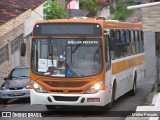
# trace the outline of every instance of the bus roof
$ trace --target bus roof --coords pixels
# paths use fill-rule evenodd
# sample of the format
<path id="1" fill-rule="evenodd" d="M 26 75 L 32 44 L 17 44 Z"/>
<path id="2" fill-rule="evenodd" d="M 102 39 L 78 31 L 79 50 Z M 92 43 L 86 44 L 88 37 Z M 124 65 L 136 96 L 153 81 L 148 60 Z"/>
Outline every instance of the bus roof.
<path id="1" fill-rule="evenodd" d="M 62 19 L 46 20 L 41 20 L 36 22 L 35 24 L 46 23 L 61 22 L 79 22 L 84 23 L 82 22 L 89 23 L 98 23 L 105 26 L 104 27 L 104 28 L 113 29 L 142 29 L 142 22 L 136 23 L 119 22 L 117 21 L 103 20 L 99 19 L 97 20 L 93 18 L 77 19 L 72 18 L 70 19 Z"/>

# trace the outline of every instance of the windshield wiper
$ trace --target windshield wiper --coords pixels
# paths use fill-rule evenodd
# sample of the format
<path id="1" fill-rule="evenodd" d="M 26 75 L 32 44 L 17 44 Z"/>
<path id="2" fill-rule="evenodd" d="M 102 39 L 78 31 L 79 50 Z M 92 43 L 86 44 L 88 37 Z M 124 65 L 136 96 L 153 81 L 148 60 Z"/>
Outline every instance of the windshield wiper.
<path id="1" fill-rule="evenodd" d="M 53 45 L 51 43 L 51 37 L 49 35 L 48 39 L 49 43 L 48 41 L 48 56 L 51 56 L 52 65 L 53 67 Z"/>
<path id="2" fill-rule="evenodd" d="M 81 42 L 77 45 L 75 47 L 72 51 L 71 53 L 75 53 L 76 50 L 81 46 L 83 42 L 83 41 L 87 38 L 85 37 L 80 40 Z"/>
<path id="3" fill-rule="evenodd" d="M 17 78 L 19 77 L 13 76 L 11 77 L 13 78 Z"/>
<path id="4" fill-rule="evenodd" d="M 21 77 L 30 77 L 28 76 L 18 76 Z"/>

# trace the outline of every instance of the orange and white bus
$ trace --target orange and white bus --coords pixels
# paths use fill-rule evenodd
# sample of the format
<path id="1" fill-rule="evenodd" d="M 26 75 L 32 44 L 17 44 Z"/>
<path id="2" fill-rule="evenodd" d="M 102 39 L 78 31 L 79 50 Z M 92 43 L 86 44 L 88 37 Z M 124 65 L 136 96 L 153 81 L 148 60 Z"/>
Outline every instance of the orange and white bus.
<path id="1" fill-rule="evenodd" d="M 44 20 L 36 22 L 33 29 L 31 47 L 31 54 L 30 77 L 31 81 L 30 88 L 30 94 L 31 104 L 39 104 L 46 105 L 46 109 L 52 109 L 58 106 L 99 106 L 103 107 L 112 105 L 112 102 L 129 91 L 131 95 L 135 95 L 136 91 L 136 86 L 139 80 L 144 77 L 145 68 L 144 55 L 144 44 L 142 28 L 142 23 L 128 23 L 113 21 L 99 20 L 84 18 L 86 19 L 70 19 L 48 20 Z"/>

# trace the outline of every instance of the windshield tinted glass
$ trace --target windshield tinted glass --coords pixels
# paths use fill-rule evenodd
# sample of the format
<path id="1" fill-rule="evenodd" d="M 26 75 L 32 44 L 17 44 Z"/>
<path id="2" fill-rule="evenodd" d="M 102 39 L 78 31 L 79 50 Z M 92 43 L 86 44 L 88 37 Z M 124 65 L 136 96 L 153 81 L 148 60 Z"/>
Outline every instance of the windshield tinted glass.
<path id="1" fill-rule="evenodd" d="M 127 19 L 126 22 L 134 23 L 138 23 L 138 20 L 136 19 Z"/>
<path id="2" fill-rule="evenodd" d="M 80 77 L 87 76 L 96 75 L 101 72 L 102 68 L 102 54 L 101 39 L 93 38 L 82 38 L 62 39 L 57 39 L 53 38 L 55 39 L 35 39 L 33 40 L 32 49 L 32 70 L 38 74 L 47 76 L 58 77 Z"/>
<path id="3" fill-rule="evenodd" d="M 77 35 L 84 36 L 101 36 L 102 34 L 102 30 L 100 25 L 95 23 L 67 23 L 69 22 L 65 23 L 65 22 L 63 23 L 44 23 L 38 24 L 34 27 L 33 34 L 33 35 L 38 36 L 53 36 L 51 35 L 58 36 L 56 35 L 65 36 L 79 36 Z"/>
<path id="4" fill-rule="evenodd" d="M 25 67 L 27 68 L 16 68 L 12 71 L 11 75 L 11 79 L 13 79 L 16 78 L 14 79 L 19 78 L 27 78 L 25 77 L 29 78 L 29 68 Z"/>

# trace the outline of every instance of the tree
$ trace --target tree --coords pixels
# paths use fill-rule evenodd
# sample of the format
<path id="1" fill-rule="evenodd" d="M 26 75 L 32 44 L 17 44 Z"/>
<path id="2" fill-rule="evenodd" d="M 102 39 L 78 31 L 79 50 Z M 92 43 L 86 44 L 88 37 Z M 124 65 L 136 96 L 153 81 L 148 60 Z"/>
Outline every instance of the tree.
<path id="1" fill-rule="evenodd" d="M 91 17 L 92 16 L 96 16 L 97 12 L 99 8 L 98 5 L 98 1 L 96 0 L 80 0 L 80 9 L 83 9 L 88 11 Z"/>
<path id="2" fill-rule="evenodd" d="M 44 10 L 43 8 L 44 15 L 44 19 L 48 19 L 46 20 L 51 19 L 59 19 L 66 18 L 66 14 L 64 9 L 63 8 L 63 7 L 60 3 L 56 2 L 49 2 L 48 0 L 48 2 L 44 4 Z"/>

